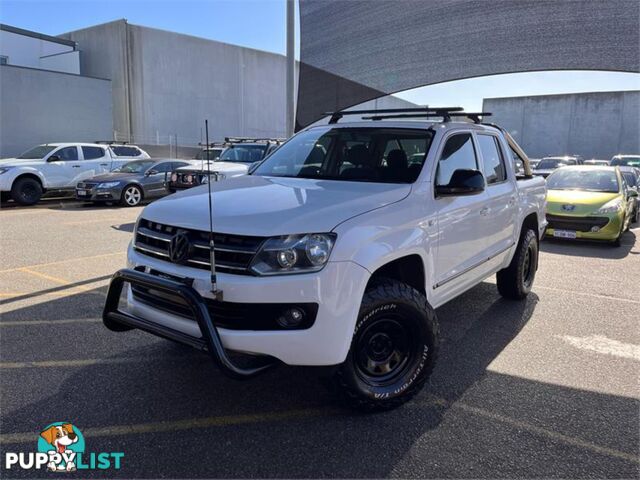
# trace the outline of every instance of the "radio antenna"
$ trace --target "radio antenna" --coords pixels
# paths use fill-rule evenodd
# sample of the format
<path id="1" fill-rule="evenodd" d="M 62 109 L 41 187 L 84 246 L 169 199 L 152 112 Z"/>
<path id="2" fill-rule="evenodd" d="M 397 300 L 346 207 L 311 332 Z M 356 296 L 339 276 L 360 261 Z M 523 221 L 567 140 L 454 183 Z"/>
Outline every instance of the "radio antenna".
<path id="1" fill-rule="evenodd" d="M 221 296 L 222 292 L 218 291 L 217 284 L 217 279 L 215 267 L 215 249 L 213 227 L 212 197 L 211 186 L 211 167 L 209 155 L 209 138 L 208 121 L 206 118 L 205 121 L 206 151 L 207 169 L 208 201 L 209 221 L 209 240 L 210 262 L 211 269 L 210 273 L 211 281 L 211 291 L 216 299 L 221 300 Z"/>

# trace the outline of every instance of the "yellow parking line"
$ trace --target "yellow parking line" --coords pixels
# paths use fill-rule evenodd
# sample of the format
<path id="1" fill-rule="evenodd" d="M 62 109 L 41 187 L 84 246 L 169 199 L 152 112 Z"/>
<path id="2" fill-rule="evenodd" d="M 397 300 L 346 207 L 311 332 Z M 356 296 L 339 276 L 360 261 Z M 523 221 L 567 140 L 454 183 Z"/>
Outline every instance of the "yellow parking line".
<path id="1" fill-rule="evenodd" d="M 62 264 L 93 259 L 111 257 L 109 256 L 123 255 L 127 252 L 124 251 L 117 252 L 83 257 L 77 257 L 70 259 L 32 265 L 28 265 L 23 267 L 18 267 L 2 270 L 0 270 L 0 273 L 7 273 L 12 272 L 19 271 L 24 268 L 28 268 L 29 269 Z"/>
<path id="2" fill-rule="evenodd" d="M 24 326 L 47 325 L 58 325 L 62 324 L 83 323 L 101 323 L 103 319 L 61 319 L 59 320 L 36 320 L 14 321 L 0 321 L 0 327 L 17 326 Z"/>
<path id="3" fill-rule="evenodd" d="M 89 359 L 67 360 L 34 361 L 30 362 L 0 362 L 0 369 L 11 369 L 34 368 L 49 368 L 72 367 L 81 367 L 105 364 L 113 364 L 124 363 L 143 360 L 149 360 L 146 358 L 108 358 L 104 359 Z"/>
<path id="4" fill-rule="evenodd" d="M 209 417 L 128 425 L 117 425 L 104 427 L 82 428 L 83 435 L 90 438 L 110 436 L 117 436 L 133 434 L 172 432 L 195 429 L 232 426 L 246 424 L 264 423 L 309 418 L 332 414 L 338 414 L 340 410 L 333 408 L 312 408 L 306 409 L 286 411 Z M 33 442 L 34 432 L 6 434 L 0 435 L 0 444 L 7 444 Z"/>
<path id="5" fill-rule="evenodd" d="M 429 403 L 437 405 L 457 409 L 478 416 L 509 425 L 514 428 L 525 431 L 563 443 L 570 446 L 592 451 L 598 454 L 621 459 L 634 463 L 640 464 L 640 457 L 637 455 L 598 445 L 591 442 L 563 434 L 516 419 L 481 408 L 472 406 L 461 402 L 450 402 L 441 398 L 430 396 L 424 403 Z"/>
<path id="6" fill-rule="evenodd" d="M 38 277 L 57 283 L 61 285 L 67 285 L 72 282 L 68 280 L 46 274 L 32 270 L 26 267 L 19 269 L 19 271 L 31 274 Z"/>
<path id="7" fill-rule="evenodd" d="M 127 223 L 126 219 L 120 218 L 113 218 L 99 219 L 84 221 L 78 221 L 64 222 L 61 224 L 67 226 L 76 225 L 81 225 L 94 223 L 109 222 L 114 222 Z M 135 221 L 135 218 L 130 221 L 132 222 Z"/>

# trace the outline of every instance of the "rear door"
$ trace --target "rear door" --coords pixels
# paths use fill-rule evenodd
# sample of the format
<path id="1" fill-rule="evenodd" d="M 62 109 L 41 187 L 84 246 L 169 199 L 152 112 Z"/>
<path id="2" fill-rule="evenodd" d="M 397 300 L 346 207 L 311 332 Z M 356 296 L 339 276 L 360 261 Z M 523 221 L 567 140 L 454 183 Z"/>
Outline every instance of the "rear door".
<path id="1" fill-rule="evenodd" d="M 515 229 L 517 214 L 517 193 L 515 183 L 515 178 L 511 178 L 512 173 L 506 167 L 506 147 L 497 134 L 487 133 L 475 133 L 478 145 L 483 173 L 485 177 L 488 209 L 486 220 L 483 225 L 483 233 L 487 243 L 488 256 L 492 257 L 510 248 L 514 244 L 516 233 Z"/>
<path id="2" fill-rule="evenodd" d="M 83 178 L 89 178 L 101 174 L 106 173 L 110 171 L 110 159 L 107 155 L 106 148 L 98 146 L 81 146 L 80 148 L 83 159 Z"/>
<path id="3" fill-rule="evenodd" d="M 433 287 L 435 295 L 444 301 L 462 291 L 477 278 L 474 270 L 485 262 L 487 257 L 484 233 L 488 217 L 487 192 L 472 195 L 450 196 L 439 197 L 435 195 L 434 201 L 437 209 L 438 235 L 435 263 L 435 277 L 436 283 Z M 480 170 L 478 156 L 471 132 L 457 131 L 444 138 L 439 149 L 435 175 L 435 185 L 447 185 L 456 169 L 467 169 Z"/>

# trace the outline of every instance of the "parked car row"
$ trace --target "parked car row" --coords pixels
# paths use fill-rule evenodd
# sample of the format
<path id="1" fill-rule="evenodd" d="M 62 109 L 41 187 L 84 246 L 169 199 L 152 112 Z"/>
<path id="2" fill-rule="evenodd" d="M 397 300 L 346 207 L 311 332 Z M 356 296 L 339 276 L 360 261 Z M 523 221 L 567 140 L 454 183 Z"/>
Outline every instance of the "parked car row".
<path id="1" fill-rule="evenodd" d="M 45 192 L 52 191 L 73 191 L 79 181 L 107 173 L 133 159 L 150 159 L 149 155 L 137 146 L 107 142 L 94 143 L 52 143 L 37 146 L 15 158 L 0 160 L 0 190 L 3 200 L 10 198 L 20 205 L 31 205 L 37 203 Z"/>
<path id="2" fill-rule="evenodd" d="M 560 156 L 548 156 L 541 159 L 531 160 L 530 164 L 533 170 L 534 175 L 546 177 L 558 168 L 568 166 L 582 165 L 603 166 L 631 166 L 640 167 L 640 155 L 615 155 L 611 160 L 595 159 L 584 160 L 580 155 L 562 155 Z"/>

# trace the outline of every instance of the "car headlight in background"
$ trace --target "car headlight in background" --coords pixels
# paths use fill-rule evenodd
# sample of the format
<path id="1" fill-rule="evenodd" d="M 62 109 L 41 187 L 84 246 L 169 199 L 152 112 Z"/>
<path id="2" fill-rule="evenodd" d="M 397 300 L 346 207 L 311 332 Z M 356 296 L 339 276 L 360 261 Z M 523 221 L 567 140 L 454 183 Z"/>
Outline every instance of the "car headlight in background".
<path id="1" fill-rule="evenodd" d="M 0 167 L 0 174 L 6 173 L 6 172 L 12 168 L 14 168 L 10 166 L 8 167 Z"/>
<path id="2" fill-rule="evenodd" d="M 612 200 L 608 202 L 598 209 L 595 213 L 598 214 L 609 214 L 616 213 L 622 206 L 622 197 L 617 197 Z"/>
<path id="3" fill-rule="evenodd" d="M 293 235 L 270 238 L 263 245 L 255 257 L 251 265 L 251 270 L 258 275 L 271 275 L 316 272 L 322 269 L 328 260 L 336 238 L 336 234 L 332 233 Z"/>
<path id="4" fill-rule="evenodd" d="M 114 181 L 116 182 L 109 182 L 101 183 L 97 185 L 97 188 L 102 189 L 106 189 L 115 187 L 121 184 L 120 183 L 119 181 L 118 181 Z"/>

